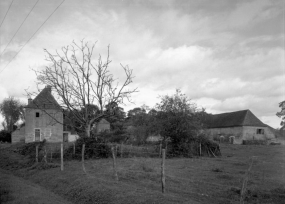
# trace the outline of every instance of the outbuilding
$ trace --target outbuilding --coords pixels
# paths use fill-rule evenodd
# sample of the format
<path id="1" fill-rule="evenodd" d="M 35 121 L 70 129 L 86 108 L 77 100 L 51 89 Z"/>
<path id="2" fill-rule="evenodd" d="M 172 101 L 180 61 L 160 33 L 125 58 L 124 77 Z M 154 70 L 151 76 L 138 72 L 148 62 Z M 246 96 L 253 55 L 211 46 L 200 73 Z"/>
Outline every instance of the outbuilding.
<path id="1" fill-rule="evenodd" d="M 262 141 L 267 141 L 274 140 L 275 136 L 273 132 L 269 129 L 267 125 L 263 123 L 249 110 L 240 110 L 242 111 L 229 112 L 220 114 L 208 115 L 207 124 L 207 129 L 206 131 L 210 138 L 215 140 L 219 140 L 220 138 L 224 138 L 224 140 L 234 144 L 242 144 L 244 140 L 245 142 L 253 140 Z"/>

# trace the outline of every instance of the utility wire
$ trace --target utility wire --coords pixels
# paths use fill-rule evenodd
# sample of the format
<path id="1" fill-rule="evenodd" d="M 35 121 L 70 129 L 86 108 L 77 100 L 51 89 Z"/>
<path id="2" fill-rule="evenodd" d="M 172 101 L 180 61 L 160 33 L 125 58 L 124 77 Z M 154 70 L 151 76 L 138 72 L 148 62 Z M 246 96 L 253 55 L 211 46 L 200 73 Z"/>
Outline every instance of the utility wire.
<path id="1" fill-rule="evenodd" d="M 13 60 L 21 51 L 25 46 L 34 36 L 40 29 L 48 20 L 56 11 L 64 2 L 66 0 L 63 0 L 56 8 L 48 17 L 41 25 L 26 42 L 15 55 L 6 65 L 0 72 L 1 74 L 5 69 Z"/>
<path id="2" fill-rule="evenodd" d="M 15 0 L 12 0 L 12 1 L 3 19 L 0 26 L 0 29 L 6 17 L 8 12 L 9 12 L 10 8 L 14 1 Z"/>
<path id="3" fill-rule="evenodd" d="M 32 8 L 28 14 L 23 21 L 19 27 L 16 32 L 11 39 L 4 49 L 0 55 L 0 58 L 1 56 L 5 51 L 8 46 L 12 41 L 22 26 L 28 17 L 35 7 L 39 1 L 40 0 L 37 0 L 37 1 Z"/>

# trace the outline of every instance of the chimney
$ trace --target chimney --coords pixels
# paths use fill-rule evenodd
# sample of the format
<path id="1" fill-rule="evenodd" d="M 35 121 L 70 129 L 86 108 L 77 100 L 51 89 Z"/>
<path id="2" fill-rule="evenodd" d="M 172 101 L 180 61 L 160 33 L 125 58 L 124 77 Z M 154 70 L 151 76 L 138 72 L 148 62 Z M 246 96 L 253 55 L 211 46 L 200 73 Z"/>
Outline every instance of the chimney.
<path id="1" fill-rule="evenodd" d="M 44 88 L 47 89 L 50 94 L 51 92 L 51 87 L 52 86 L 48 85 Z"/>
<path id="2" fill-rule="evenodd" d="M 28 98 L 28 103 L 29 105 L 32 101 L 32 99 L 30 98 Z"/>

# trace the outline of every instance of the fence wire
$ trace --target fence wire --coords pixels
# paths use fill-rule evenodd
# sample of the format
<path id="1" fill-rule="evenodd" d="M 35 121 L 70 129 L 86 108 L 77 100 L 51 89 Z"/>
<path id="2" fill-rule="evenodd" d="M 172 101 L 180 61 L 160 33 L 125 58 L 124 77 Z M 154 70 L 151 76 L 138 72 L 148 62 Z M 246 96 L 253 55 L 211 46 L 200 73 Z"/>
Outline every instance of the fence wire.
<path id="1" fill-rule="evenodd" d="M 78 174 L 88 176 L 86 177 L 106 182 L 114 182 L 120 185 L 133 186 L 130 183 L 146 188 L 149 190 L 161 191 L 162 169 L 165 169 L 166 190 L 175 193 L 178 187 L 180 193 L 193 194 L 203 197 L 212 198 L 219 200 L 237 202 L 236 198 L 230 199 L 226 197 L 220 197 L 212 195 L 208 191 L 202 192 L 197 191 L 204 191 L 199 187 L 202 185 L 212 188 L 218 188 L 222 191 L 232 189 L 238 189 L 241 193 L 240 198 L 245 199 L 241 192 L 246 192 L 249 185 L 249 181 L 254 181 L 253 175 L 258 176 L 262 175 L 263 181 L 266 180 L 264 171 L 258 169 L 252 170 L 248 170 L 249 162 L 231 158 L 224 158 L 220 157 L 212 158 L 201 157 L 181 158 L 183 164 L 175 165 L 174 155 L 166 154 L 166 165 L 162 167 L 162 154 L 161 149 L 157 148 L 136 148 L 138 147 L 119 144 L 96 143 L 95 147 L 91 148 L 87 148 L 82 152 L 83 148 L 72 144 L 64 146 L 47 146 L 35 154 L 39 162 L 44 162 L 53 163 L 66 167 L 61 171 L 68 171 L 74 167 L 82 169 L 82 173 Z M 226 184 L 222 182 L 212 181 L 208 177 L 206 180 L 190 179 L 189 176 L 195 176 L 197 172 L 200 174 L 223 176 L 227 175 L 232 176 L 233 172 L 237 172 L 235 181 L 226 181 Z M 262 161 L 260 157 L 256 156 L 249 157 L 252 162 L 252 168 L 261 165 L 265 165 L 269 166 L 274 163 L 284 169 L 284 163 Z M 223 164 L 231 164 L 234 163 L 241 165 L 236 168 L 227 167 Z M 191 186 L 191 189 L 184 190 L 179 188 L 185 188 L 185 186 Z M 284 194 L 274 193 L 274 195 L 285 196 Z M 104 154 L 106 158 L 99 158 Z M 221 161 L 224 166 L 219 166 Z M 196 164 L 201 164 L 199 169 Z M 74 163 L 75 159 L 79 162 Z M 182 187 L 178 186 L 183 183 Z M 106 146 L 106 149 L 102 148 Z"/>

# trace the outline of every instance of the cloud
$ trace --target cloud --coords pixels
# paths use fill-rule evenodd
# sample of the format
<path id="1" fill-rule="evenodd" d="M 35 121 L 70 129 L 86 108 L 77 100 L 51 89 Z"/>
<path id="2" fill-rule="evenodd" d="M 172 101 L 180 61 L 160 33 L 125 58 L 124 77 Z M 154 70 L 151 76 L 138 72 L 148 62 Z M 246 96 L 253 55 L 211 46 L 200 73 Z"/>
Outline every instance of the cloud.
<path id="1" fill-rule="evenodd" d="M 223 1 L 219 0 L 214 3 L 205 0 L 197 1 L 140 1 L 91 1 L 87 0 L 83 3 L 78 1 L 65 2 L 54 14 L 0 75 L 0 90 L 2 96 L 13 95 L 17 97 L 23 97 L 25 87 L 35 88 L 35 76 L 30 68 L 38 69 L 47 65 L 43 48 L 47 48 L 52 53 L 63 46 L 70 45 L 74 39 L 77 43 L 84 38 L 91 43 L 97 41 L 94 53 L 95 63 L 100 53 L 104 59 L 107 53 L 107 46 L 110 45 L 111 72 L 121 83 L 124 78 L 124 73 L 120 64 L 129 66 L 135 75 L 134 82 L 131 87 L 138 87 L 140 91 L 133 97 L 137 107 L 145 103 L 152 107 L 157 101 L 157 96 L 172 93 L 176 88 L 180 88 L 200 106 L 205 106 L 209 111 L 218 112 L 243 109 L 251 109 L 260 117 L 277 122 L 272 118 L 278 108 L 278 103 L 284 95 L 282 86 L 284 75 L 284 35 L 283 31 L 284 23 L 282 5 L 279 1 Z M 9 61 L 59 3 L 53 1 L 38 4 L 28 20 L 2 57 L 0 69 Z M 24 11 L 20 9 L 23 4 L 16 5 L 1 28 L 1 41 L 0 50 L 2 50 L 35 1 L 29 1 Z M 8 4 L 1 2 L 7 9 Z"/>

